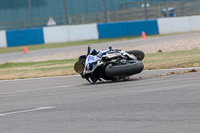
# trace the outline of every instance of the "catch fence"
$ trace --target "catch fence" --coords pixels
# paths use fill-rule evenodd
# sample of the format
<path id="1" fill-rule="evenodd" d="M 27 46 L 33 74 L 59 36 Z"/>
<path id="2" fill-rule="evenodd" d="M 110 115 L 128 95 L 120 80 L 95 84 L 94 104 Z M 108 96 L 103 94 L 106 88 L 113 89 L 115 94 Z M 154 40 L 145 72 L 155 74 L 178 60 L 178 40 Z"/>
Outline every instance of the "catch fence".
<path id="1" fill-rule="evenodd" d="M 18 29 L 38 27 L 42 27 L 47 26 L 48 21 L 51 16 L 56 23 L 56 25 L 71 25 L 93 23 L 98 23 L 111 22 L 122 21 L 133 20 L 154 19 L 164 17 L 168 17 L 169 11 L 162 12 L 163 9 L 174 8 L 173 12 L 174 16 L 183 16 L 200 15 L 200 0 L 0 0 L 0 30 L 11 29 Z"/>

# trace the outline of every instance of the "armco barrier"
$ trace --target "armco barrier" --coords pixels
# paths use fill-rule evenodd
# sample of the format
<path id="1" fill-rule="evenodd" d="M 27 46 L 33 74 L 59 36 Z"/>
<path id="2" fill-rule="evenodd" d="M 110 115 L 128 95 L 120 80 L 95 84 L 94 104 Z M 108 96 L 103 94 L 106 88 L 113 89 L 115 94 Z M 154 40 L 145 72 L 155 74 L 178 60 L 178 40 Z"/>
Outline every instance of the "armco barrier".
<path id="1" fill-rule="evenodd" d="M 7 46 L 9 47 L 16 46 L 31 45 L 36 44 L 42 44 L 44 43 L 43 30 L 42 28 L 37 28 L 39 29 L 33 29 L 17 30 L 12 30 L 6 31 L 7 42 Z"/>
<path id="2" fill-rule="evenodd" d="M 7 47 L 6 33 L 6 31 L 0 31 L 0 47 Z"/>
<path id="3" fill-rule="evenodd" d="M 44 33 L 44 37 L 45 43 L 49 43 L 64 42 L 72 41 L 89 40 L 93 40 L 91 39 L 97 40 L 98 38 L 97 24 L 84 24 L 86 25 L 81 25 L 67 26 L 63 26 L 45 27 L 43 29 Z"/>
<path id="4" fill-rule="evenodd" d="M 164 18 L 158 19 L 158 21 L 159 33 L 162 34 L 176 33 L 187 32 L 191 31 L 190 21 L 189 17 L 176 17 L 174 18 Z"/>
<path id="5" fill-rule="evenodd" d="M 152 35 L 159 34 L 158 29 L 157 20 L 146 20 L 144 21 L 130 21 L 124 22 L 110 23 L 98 24 L 99 38 L 109 38 L 118 37 L 135 36 L 140 36 L 143 30 L 148 35 Z"/>

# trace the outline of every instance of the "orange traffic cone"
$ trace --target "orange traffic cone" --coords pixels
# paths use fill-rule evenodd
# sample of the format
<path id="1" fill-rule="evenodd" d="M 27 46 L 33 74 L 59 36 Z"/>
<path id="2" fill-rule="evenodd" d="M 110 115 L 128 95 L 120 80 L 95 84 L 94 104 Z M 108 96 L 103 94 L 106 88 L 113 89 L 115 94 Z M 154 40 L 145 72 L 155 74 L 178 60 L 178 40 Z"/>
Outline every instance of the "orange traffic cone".
<path id="1" fill-rule="evenodd" d="M 146 35 L 144 31 L 142 33 L 142 39 L 146 39 Z"/>
<path id="2" fill-rule="evenodd" d="M 28 53 L 27 47 L 25 45 L 24 47 L 24 52 L 25 54 Z"/>

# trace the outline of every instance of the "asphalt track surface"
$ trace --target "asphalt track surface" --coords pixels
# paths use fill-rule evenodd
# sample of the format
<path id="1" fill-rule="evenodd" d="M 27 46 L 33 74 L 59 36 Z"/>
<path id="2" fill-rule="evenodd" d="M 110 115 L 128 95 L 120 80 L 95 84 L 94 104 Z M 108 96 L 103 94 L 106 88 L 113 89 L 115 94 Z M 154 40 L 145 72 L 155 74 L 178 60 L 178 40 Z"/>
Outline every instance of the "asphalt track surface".
<path id="1" fill-rule="evenodd" d="M 97 50 L 109 48 L 107 47 L 111 46 L 114 48 L 129 47 L 137 46 L 146 45 L 153 43 L 160 43 L 167 42 L 170 40 L 176 41 L 177 40 L 183 40 L 184 38 L 191 39 L 195 38 L 199 38 L 200 34 L 199 32 L 195 32 L 197 33 L 190 33 L 174 35 L 160 36 L 155 37 L 151 37 L 145 40 L 141 39 L 136 39 L 120 41 L 108 42 L 105 43 L 91 44 L 91 47 L 97 49 Z M 25 55 L 23 54 L 23 50 L 22 52 L 18 52 L 10 53 L 0 54 L 0 64 L 9 61 L 13 61 L 23 59 L 25 58 L 26 59 L 38 57 L 49 56 L 63 53 L 76 52 L 86 53 L 87 49 L 86 45 L 82 45 L 80 46 L 68 47 L 60 48 L 46 49 L 29 51 L 29 53 Z M 78 56 L 74 58 L 78 58 Z"/>
<path id="2" fill-rule="evenodd" d="M 6 81 L 0 81 L 0 132 L 3 133 L 84 133 L 167 133 L 196 133 L 200 131 L 200 77 L 200 73 L 193 73 L 174 75 L 170 76 L 152 77 L 155 74 L 163 74 L 173 70 L 161 70 L 157 71 L 145 71 L 138 75 L 132 76 L 130 81 L 116 82 L 105 82 L 92 85 L 88 83 L 79 76 L 75 76 L 48 78 L 22 80 Z M 181 69 L 177 71 L 183 71 L 186 69 Z"/>

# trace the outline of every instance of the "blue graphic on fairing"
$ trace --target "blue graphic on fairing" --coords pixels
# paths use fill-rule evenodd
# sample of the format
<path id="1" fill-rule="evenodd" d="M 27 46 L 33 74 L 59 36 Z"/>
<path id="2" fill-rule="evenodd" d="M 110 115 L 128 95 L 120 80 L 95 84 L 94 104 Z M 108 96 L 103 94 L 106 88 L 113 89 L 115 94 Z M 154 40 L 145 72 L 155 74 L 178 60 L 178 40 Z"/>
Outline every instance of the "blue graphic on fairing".
<path id="1" fill-rule="evenodd" d="M 94 55 L 98 54 L 98 53 L 94 48 L 91 54 Z"/>
<path id="2" fill-rule="evenodd" d="M 99 50 L 99 55 L 102 56 L 107 52 L 110 50 L 101 50 L 100 52 Z"/>
<path id="3" fill-rule="evenodd" d="M 90 55 L 88 55 L 85 65 L 86 66 L 90 63 L 92 67 L 93 65 L 93 63 L 99 60 L 100 60 L 102 59 L 96 56 Z"/>

